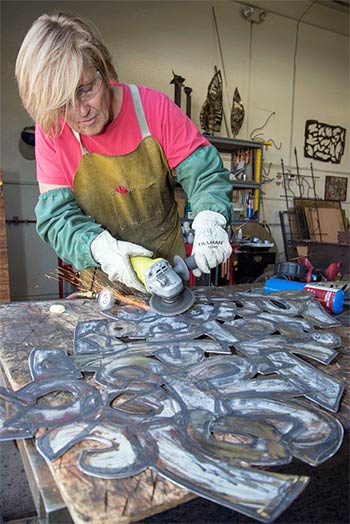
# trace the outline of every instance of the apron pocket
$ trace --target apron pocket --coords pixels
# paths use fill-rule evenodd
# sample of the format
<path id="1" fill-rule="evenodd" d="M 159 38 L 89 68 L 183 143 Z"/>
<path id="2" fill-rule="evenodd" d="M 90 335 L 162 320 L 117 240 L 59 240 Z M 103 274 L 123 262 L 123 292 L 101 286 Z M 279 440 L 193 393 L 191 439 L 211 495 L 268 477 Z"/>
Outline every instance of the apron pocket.
<path id="1" fill-rule="evenodd" d="M 147 224 L 164 213 L 164 203 L 158 186 L 155 182 L 147 186 L 135 188 L 126 188 L 126 193 L 117 187 L 111 194 L 112 203 L 116 220 L 119 224 L 122 231 L 125 231 L 138 225 Z"/>

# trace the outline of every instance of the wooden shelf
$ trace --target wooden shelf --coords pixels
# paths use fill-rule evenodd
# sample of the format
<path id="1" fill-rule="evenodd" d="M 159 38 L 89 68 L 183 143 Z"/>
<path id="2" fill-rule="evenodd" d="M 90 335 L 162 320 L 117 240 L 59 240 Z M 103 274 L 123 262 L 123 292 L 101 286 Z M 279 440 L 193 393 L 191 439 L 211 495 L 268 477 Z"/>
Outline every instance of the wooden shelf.
<path id="1" fill-rule="evenodd" d="M 251 158 L 251 165 L 250 167 L 252 179 L 244 180 L 232 180 L 232 185 L 233 191 L 249 192 L 253 195 L 254 209 L 254 219 L 233 220 L 231 224 L 235 225 L 247 222 L 259 222 L 259 218 L 261 203 L 261 197 L 262 163 L 264 143 L 258 142 L 214 136 L 204 135 L 210 143 L 216 147 L 220 153 L 228 153 L 233 155 L 241 150 L 252 151 Z M 240 198 L 244 199 L 244 195 L 242 195 Z"/>
<path id="2" fill-rule="evenodd" d="M 215 136 L 204 135 L 206 139 L 220 151 L 223 152 L 231 152 L 236 149 L 243 148 L 253 148 L 263 150 L 264 144 L 260 142 L 251 141 L 247 140 L 234 139 L 230 138 Z"/>
<path id="3" fill-rule="evenodd" d="M 260 189 L 261 185 L 262 184 L 252 181 L 244 181 L 238 180 L 236 181 L 232 181 L 232 185 L 234 189 Z"/>

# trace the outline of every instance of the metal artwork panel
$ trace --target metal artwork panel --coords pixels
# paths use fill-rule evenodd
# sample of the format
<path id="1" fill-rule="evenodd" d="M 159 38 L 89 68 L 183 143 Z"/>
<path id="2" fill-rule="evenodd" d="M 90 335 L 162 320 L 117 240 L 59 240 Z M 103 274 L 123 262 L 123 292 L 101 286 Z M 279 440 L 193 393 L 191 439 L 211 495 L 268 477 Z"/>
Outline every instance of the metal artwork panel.
<path id="1" fill-rule="evenodd" d="M 36 440 L 36 448 L 48 460 L 56 460 L 80 441 L 96 440 L 93 449 L 86 443 L 78 459 L 78 466 L 84 473 L 104 478 L 127 478 L 149 468 L 195 493 L 262 522 L 271 522 L 286 509 L 307 485 L 308 477 L 268 472 L 265 467 L 287 464 L 295 458 L 317 467 L 336 453 L 343 439 L 343 427 L 330 412 L 337 412 L 344 384 L 293 354 L 310 357 L 326 365 L 336 358 L 341 341 L 335 334 L 317 329 L 338 325 L 337 321 L 317 306 L 311 293 L 287 292 L 267 296 L 259 291 L 236 292 L 213 288 L 195 288 L 196 304 L 185 314 L 166 318 L 128 306 L 116 306 L 103 313 L 104 317 L 76 325 L 73 356 L 69 356 L 64 348 L 35 348 L 28 359 L 33 381 L 14 393 L 0 387 L 0 440 L 32 437 L 39 428 L 47 428 Z M 63 401 L 54 402 L 51 395 L 56 392 L 64 392 Z M 88 383 L 83 378 L 87 371 L 94 377 Z"/>

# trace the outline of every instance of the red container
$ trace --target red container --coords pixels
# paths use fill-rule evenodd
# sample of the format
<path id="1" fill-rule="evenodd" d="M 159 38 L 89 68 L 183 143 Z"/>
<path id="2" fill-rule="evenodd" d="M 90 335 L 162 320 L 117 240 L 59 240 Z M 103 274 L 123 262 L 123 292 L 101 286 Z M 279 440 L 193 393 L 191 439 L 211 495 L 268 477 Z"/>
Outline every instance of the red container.
<path id="1" fill-rule="evenodd" d="M 311 284 L 306 284 L 303 290 L 312 292 L 317 300 L 329 311 L 336 314 L 341 312 L 343 309 L 344 296 L 344 292 L 340 290 L 331 287 L 319 286 Z"/>

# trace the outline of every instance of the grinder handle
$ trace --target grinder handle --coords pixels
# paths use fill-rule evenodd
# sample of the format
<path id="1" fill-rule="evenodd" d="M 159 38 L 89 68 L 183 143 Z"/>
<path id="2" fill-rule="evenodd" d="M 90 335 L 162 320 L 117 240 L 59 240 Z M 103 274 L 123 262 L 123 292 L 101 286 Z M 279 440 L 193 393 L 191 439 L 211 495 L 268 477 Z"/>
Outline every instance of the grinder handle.
<path id="1" fill-rule="evenodd" d="M 176 273 L 180 276 L 182 280 L 187 281 L 189 280 L 190 276 L 189 270 L 191 269 L 195 269 L 197 267 L 194 256 L 191 256 L 185 259 L 177 255 L 175 255 L 173 264 L 173 268 Z"/>
<path id="2" fill-rule="evenodd" d="M 195 258 L 193 255 L 185 259 L 184 260 L 185 263 L 188 268 L 188 269 L 192 270 L 197 268 L 197 264 L 196 263 Z"/>

